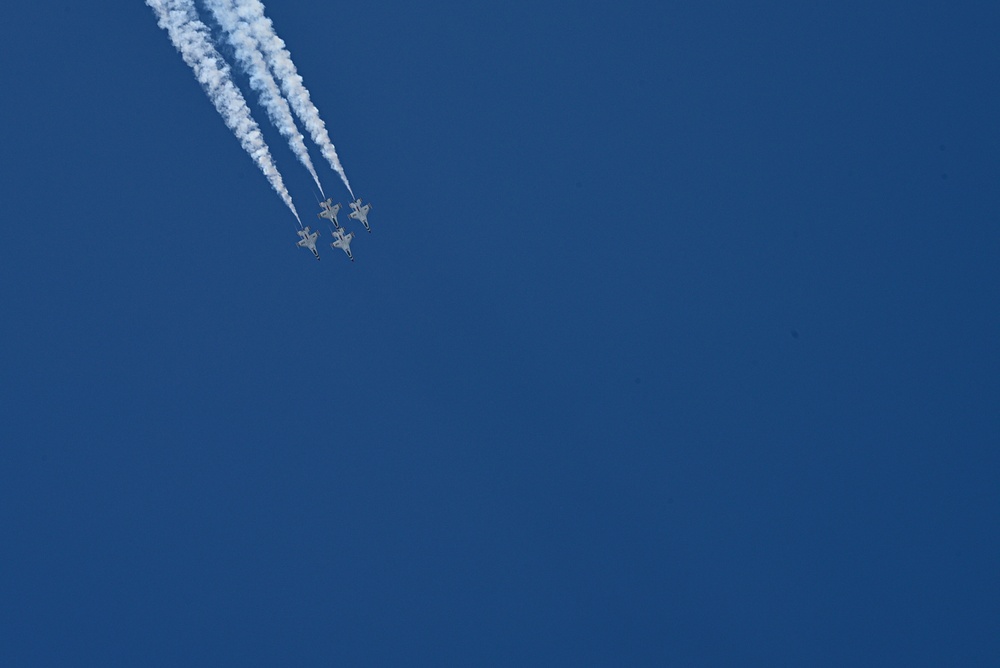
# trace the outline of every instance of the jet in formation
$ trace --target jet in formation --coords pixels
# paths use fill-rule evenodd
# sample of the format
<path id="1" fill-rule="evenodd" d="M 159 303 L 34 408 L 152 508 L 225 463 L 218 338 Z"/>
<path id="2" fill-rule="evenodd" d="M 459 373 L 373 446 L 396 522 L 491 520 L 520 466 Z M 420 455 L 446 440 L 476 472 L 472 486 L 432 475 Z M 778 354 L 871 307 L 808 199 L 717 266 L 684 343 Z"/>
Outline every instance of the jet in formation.
<path id="1" fill-rule="evenodd" d="M 320 203 L 323 211 L 317 214 L 318 217 L 328 219 L 336 228 L 340 227 L 337 215 L 341 207 L 340 203 L 332 204 L 332 197 Z"/>
<path id="2" fill-rule="evenodd" d="M 339 224 L 337 216 L 341 208 L 339 203 L 334 204 L 331 198 L 319 203 L 323 210 L 316 216 L 329 220 L 334 226 L 333 232 L 334 240 L 330 247 L 342 249 L 347 255 L 353 263 L 354 260 L 350 245 L 355 233 L 345 231 Z M 367 219 L 367 215 L 371 208 L 370 204 L 363 205 L 359 197 L 356 201 L 350 202 L 351 212 L 348 217 L 361 222 L 369 233 L 371 232 Z M 319 260 L 319 256 L 316 246 L 316 241 L 320 233 L 319 231 L 311 232 L 308 226 L 296 233 L 302 238 L 296 244 L 304 248 L 308 248 Z"/>
<path id="3" fill-rule="evenodd" d="M 362 205 L 362 201 L 360 197 L 357 200 L 349 203 L 352 210 L 348 217 L 361 221 L 369 233 L 371 232 L 367 219 L 367 214 L 371 208 L 371 204 Z"/>
<path id="4" fill-rule="evenodd" d="M 354 259 L 350 247 L 351 240 L 355 237 L 353 232 L 345 233 L 343 229 L 338 227 L 334 230 L 333 235 L 335 237 L 335 241 L 331 243 L 331 247 L 342 249 L 353 263 Z"/>
<path id="5" fill-rule="evenodd" d="M 312 251 L 312 252 L 318 261 L 320 258 L 316 246 L 316 241 L 319 235 L 319 231 L 310 233 L 310 229 L 307 225 L 303 230 L 296 231 L 301 238 L 296 244 L 300 247 L 307 248 Z"/>

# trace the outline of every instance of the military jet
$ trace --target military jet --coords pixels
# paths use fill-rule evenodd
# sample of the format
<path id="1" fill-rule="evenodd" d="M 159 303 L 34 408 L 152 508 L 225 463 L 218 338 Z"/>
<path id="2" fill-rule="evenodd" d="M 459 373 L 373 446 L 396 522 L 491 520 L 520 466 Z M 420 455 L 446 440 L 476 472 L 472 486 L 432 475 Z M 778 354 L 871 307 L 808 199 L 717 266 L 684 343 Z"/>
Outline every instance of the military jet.
<path id="1" fill-rule="evenodd" d="M 310 233 L 310 229 L 307 225 L 303 230 L 296 231 L 301 238 L 296 244 L 300 247 L 307 248 L 312 251 L 318 261 L 320 258 L 316 246 L 316 241 L 319 235 L 319 231 Z"/>
<path id="2" fill-rule="evenodd" d="M 354 232 L 348 232 L 346 234 L 342 228 L 336 228 L 333 233 L 335 241 L 331 243 L 331 247 L 343 249 L 353 263 L 354 259 L 350 247 L 351 240 L 354 238 Z"/>
<path id="3" fill-rule="evenodd" d="M 337 218 L 337 215 L 341 207 L 340 203 L 332 204 L 332 198 L 330 198 L 320 203 L 320 204 L 323 209 L 324 210 L 316 215 L 320 218 L 325 218 L 332 222 L 335 227 L 339 228 L 339 222 Z"/>
<path id="4" fill-rule="evenodd" d="M 371 204 L 361 205 L 362 200 L 359 197 L 357 200 L 349 203 L 352 210 L 348 217 L 361 221 L 369 233 L 371 232 L 367 219 L 367 214 L 371 208 Z"/>

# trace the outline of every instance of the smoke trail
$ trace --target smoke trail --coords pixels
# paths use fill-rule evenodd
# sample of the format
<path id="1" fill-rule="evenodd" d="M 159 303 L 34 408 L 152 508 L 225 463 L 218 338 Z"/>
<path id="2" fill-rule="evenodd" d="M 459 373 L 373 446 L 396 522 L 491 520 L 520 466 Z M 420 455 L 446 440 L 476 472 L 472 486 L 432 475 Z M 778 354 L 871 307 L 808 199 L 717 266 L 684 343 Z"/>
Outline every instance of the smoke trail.
<path id="1" fill-rule="evenodd" d="M 306 167 L 320 191 L 323 191 L 304 142 L 304 137 L 297 129 L 292 113 L 259 49 L 257 41 L 250 33 L 250 26 L 241 20 L 236 10 L 233 0 L 206 0 L 206 4 L 226 34 L 229 42 L 233 46 L 237 60 L 250 78 L 251 88 L 258 92 L 260 101 L 273 124 L 288 141 L 293 152 L 302 164 Z"/>
<path id="2" fill-rule="evenodd" d="M 228 66 L 210 42 L 207 26 L 200 20 L 192 0 L 144 0 L 156 15 L 159 26 L 167 31 L 172 43 L 192 70 L 213 104 L 248 154 L 252 157 L 271 185 L 295 216 L 301 228 L 301 221 L 261 134 L 240 91 L 232 82 Z"/>
<path id="3" fill-rule="evenodd" d="M 329 135 L 316 107 L 311 101 L 309 91 L 304 87 L 302 78 L 298 73 L 284 42 L 276 35 L 272 22 L 264 14 L 264 5 L 258 0 L 234 0 L 240 19 L 248 24 L 252 35 L 257 40 L 261 51 L 281 85 L 281 89 L 296 114 L 333 169 L 338 173 L 353 199 L 354 195 Z"/>

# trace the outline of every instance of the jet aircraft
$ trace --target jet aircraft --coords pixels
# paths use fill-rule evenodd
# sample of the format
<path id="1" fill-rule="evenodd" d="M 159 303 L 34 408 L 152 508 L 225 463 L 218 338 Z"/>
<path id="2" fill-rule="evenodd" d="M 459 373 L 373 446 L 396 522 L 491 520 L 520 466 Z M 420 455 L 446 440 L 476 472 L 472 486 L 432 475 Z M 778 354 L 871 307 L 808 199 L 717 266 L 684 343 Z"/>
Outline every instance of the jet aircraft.
<path id="1" fill-rule="evenodd" d="M 332 198 L 330 198 L 320 203 L 320 204 L 323 209 L 324 210 L 316 215 L 320 218 L 325 218 L 332 222 L 335 227 L 339 228 L 339 222 L 337 218 L 337 215 L 341 207 L 340 203 L 332 204 Z"/>
<path id="2" fill-rule="evenodd" d="M 367 219 L 367 214 L 371 208 L 371 204 L 361 205 L 362 200 L 359 197 L 357 200 L 349 203 L 352 210 L 348 217 L 361 221 L 369 233 L 371 232 Z"/>
<path id="3" fill-rule="evenodd" d="M 335 241 L 331 243 L 331 247 L 343 249 L 353 263 L 354 259 L 350 247 L 351 240 L 354 238 L 354 232 L 348 232 L 346 234 L 342 228 L 336 228 L 333 233 Z"/>
<path id="4" fill-rule="evenodd" d="M 307 225 L 303 230 L 296 231 L 301 238 L 296 244 L 300 247 L 307 248 L 312 251 L 318 261 L 320 258 L 316 246 L 316 241 L 319 235 L 319 231 L 310 233 L 310 229 Z"/>

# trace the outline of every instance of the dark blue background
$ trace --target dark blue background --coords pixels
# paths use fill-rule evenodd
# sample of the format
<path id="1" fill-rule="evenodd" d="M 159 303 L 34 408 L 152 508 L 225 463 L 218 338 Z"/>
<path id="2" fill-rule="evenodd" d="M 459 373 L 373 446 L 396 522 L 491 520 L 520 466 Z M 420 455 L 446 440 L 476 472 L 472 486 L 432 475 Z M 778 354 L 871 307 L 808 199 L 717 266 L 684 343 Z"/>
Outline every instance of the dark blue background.
<path id="1" fill-rule="evenodd" d="M 143 2 L 38 1 L 6 8 L 0 30 L 4 178 L 0 187 L 0 664 L 13 666 L 344 665 L 550 665 L 987 666 L 1000 662 L 1000 470 L 999 439 L 1000 6 L 984 2 L 681 2 L 338 3 L 274 1 L 267 7 L 325 119 L 356 193 L 374 202 L 371 236 L 358 227 L 353 266 L 323 238 L 321 263 L 295 246 L 294 221 L 213 109 Z M 311 181 L 270 126 L 264 132 L 305 221 L 316 221 Z M 325 189 L 346 204 L 347 192 L 323 165 Z"/>

